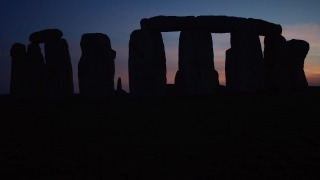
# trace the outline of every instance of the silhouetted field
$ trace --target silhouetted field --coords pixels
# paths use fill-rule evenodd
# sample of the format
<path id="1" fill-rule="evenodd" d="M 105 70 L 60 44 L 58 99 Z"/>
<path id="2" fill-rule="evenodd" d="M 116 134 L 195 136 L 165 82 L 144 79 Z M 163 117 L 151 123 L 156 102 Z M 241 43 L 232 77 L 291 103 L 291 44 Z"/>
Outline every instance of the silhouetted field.
<path id="1" fill-rule="evenodd" d="M 0 169 L 7 175 L 6 179 L 295 179 L 316 179 L 320 174 L 319 170 L 320 154 L 320 126 L 319 119 L 320 91 L 318 86 L 304 92 L 232 93 L 220 93 L 204 96 L 153 98 L 135 98 L 128 96 L 109 98 L 97 100 L 85 100 L 77 96 L 67 100 L 37 101 L 30 102 L 21 100 L 13 100 L 8 96 L 2 95 L 1 99 L 0 144 Z"/>

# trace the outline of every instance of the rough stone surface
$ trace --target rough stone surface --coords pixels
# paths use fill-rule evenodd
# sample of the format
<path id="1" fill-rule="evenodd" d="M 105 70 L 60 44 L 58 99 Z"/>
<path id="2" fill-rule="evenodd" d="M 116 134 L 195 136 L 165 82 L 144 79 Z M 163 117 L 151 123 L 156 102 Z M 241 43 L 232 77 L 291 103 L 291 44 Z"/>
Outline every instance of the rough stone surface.
<path id="1" fill-rule="evenodd" d="M 130 93 L 134 96 L 164 96 L 166 93 L 166 60 L 165 55 L 164 46 L 161 33 L 159 32 L 144 30 L 136 30 L 131 33 L 130 37 L 129 46 L 129 85 Z"/>
<path id="2" fill-rule="evenodd" d="M 32 33 L 29 37 L 30 42 L 39 43 L 45 43 L 46 41 L 57 40 L 62 38 L 63 34 L 61 30 L 57 29 L 46 29 L 44 30 Z"/>
<path id="3" fill-rule="evenodd" d="M 176 82 L 179 90 L 185 94 L 203 94 L 212 93 L 216 91 L 219 85 L 217 73 L 214 68 L 214 64 L 213 59 L 214 57 L 213 52 L 212 37 L 210 32 L 205 30 L 197 29 L 196 30 L 184 31 L 180 32 L 179 45 L 179 68 L 176 79 L 179 82 Z"/>
<path id="4" fill-rule="evenodd" d="M 71 62 L 68 45 L 67 41 L 64 39 L 60 39 L 56 40 L 45 41 L 45 49 L 46 71 L 46 91 L 48 98 L 63 98 L 70 97 L 74 93 L 73 80 L 72 67 Z"/>
<path id="5" fill-rule="evenodd" d="M 18 98 L 22 98 L 26 96 L 26 70 L 25 72 L 26 64 L 26 48 L 24 44 L 18 43 L 14 43 L 11 48 L 10 52 L 11 60 L 11 70 L 10 89 L 10 95 L 11 95 Z"/>
<path id="6" fill-rule="evenodd" d="M 78 64 L 78 72 L 80 95 L 87 97 L 104 97 L 112 95 L 114 92 L 114 84 L 115 64 L 114 60 L 116 57 L 116 53 L 111 47 L 111 43 L 109 38 L 107 35 L 100 33 L 87 33 L 82 35 L 81 42 L 82 55 Z"/>

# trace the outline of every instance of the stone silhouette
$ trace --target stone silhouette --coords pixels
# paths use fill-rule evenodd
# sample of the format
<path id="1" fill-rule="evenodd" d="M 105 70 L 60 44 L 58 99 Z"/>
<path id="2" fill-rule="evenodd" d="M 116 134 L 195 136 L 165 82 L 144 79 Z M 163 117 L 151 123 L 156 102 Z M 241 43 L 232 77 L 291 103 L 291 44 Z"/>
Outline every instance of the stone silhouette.
<path id="1" fill-rule="evenodd" d="M 114 92 L 114 84 L 115 64 L 114 60 L 116 56 L 116 52 L 111 48 L 110 38 L 106 35 L 101 33 L 87 33 L 82 35 L 81 40 L 81 45 L 82 55 L 78 64 L 78 73 L 80 94 L 85 97 L 104 97 L 112 95 Z"/>
<path id="2" fill-rule="evenodd" d="M 28 45 L 27 54 L 27 71 L 28 71 L 26 75 L 28 77 L 27 84 L 28 93 L 31 98 L 43 98 L 45 94 L 45 61 L 40 48 L 39 44 L 35 43 L 31 43 Z"/>
<path id="3" fill-rule="evenodd" d="M 117 86 L 116 93 L 119 95 L 127 94 L 126 91 L 123 90 L 122 86 L 122 82 L 120 76 L 117 81 Z"/>
<path id="4" fill-rule="evenodd" d="M 32 78 L 38 77 L 32 86 L 31 94 L 42 94 L 42 81 L 44 81 L 44 93 L 46 97 L 51 99 L 71 97 L 74 93 L 73 80 L 72 68 L 71 61 L 68 44 L 66 40 L 62 38 L 63 34 L 59 29 L 47 29 L 32 33 L 29 37 L 31 44 L 29 45 L 30 53 L 28 49 L 28 58 L 30 62 L 30 74 Z M 41 51 L 39 44 L 44 42 L 44 53 L 45 51 L 44 60 Z M 42 66 L 44 61 L 44 67 Z"/>
<path id="5" fill-rule="evenodd" d="M 300 90 L 308 87 L 308 83 L 304 72 L 304 61 L 308 53 L 310 47 L 308 42 L 307 42 L 303 40 L 292 39 L 292 40 L 287 41 L 288 55 L 288 62 L 289 60 L 291 65 L 290 68 L 290 73 L 291 85 L 292 89 Z"/>
<path id="6" fill-rule="evenodd" d="M 226 83 L 226 89 L 233 91 L 248 92 L 277 89 L 304 89 L 309 86 L 304 71 L 304 61 L 309 50 L 309 42 L 294 39 L 287 41 L 282 35 L 282 26 L 259 19 L 225 16 L 156 16 L 149 18 L 143 18 L 140 22 L 141 29 L 135 30 L 130 34 L 128 64 L 130 93 L 134 96 L 163 96 L 167 94 L 205 94 L 219 91 L 219 73 L 215 70 L 213 45 L 211 33 L 231 33 L 230 43 L 232 47 L 226 51 L 225 69 Z M 12 62 L 11 71 L 10 94 L 17 97 L 29 97 L 36 98 L 45 96 L 49 98 L 63 98 L 72 96 L 74 91 L 71 60 L 67 41 L 63 37 L 63 33 L 58 29 L 47 29 L 32 33 L 29 37 L 30 43 L 27 51 L 25 45 L 18 43 L 13 44 L 10 51 Z M 81 40 L 82 55 L 78 64 L 78 74 L 80 94 L 85 97 L 104 97 L 125 92 L 122 88 L 121 80 L 119 77 L 116 92 L 114 88 L 115 62 L 116 53 L 111 47 L 110 39 L 106 34 L 98 33 L 87 33 L 82 35 Z M 167 85 L 166 72 L 166 60 L 163 41 L 161 32 L 170 32 L 172 31 L 180 31 L 179 44 L 179 67 L 175 77 L 175 85 Z M 264 55 L 262 51 L 259 36 L 265 36 L 264 43 Z M 40 43 L 44 43 L 44 58 L 41 52 Z"/>
<path id="7" fill-rule="evenodd" d="M 288 61 L 288 55 L 286 39 L 281 35 L 269 35 L 264 37 L 264 51 L 265 71 L 266 75 L 265 77 L 266 89 L 269 90 L 286 90 L 290 89 L 290 72 L 289 67 L 292 62 Z"/>
<path id="8" fill-rule="evenodd" d="M 26 75 L 26 61 L 27 63 L 26 54 L 26 48 L 24 44 L 18 43 L 14 43 L 11 48 L 10 52 L 11 60 L 11 74 L 10 89 L 10 93 L 13 97 L 22 98 L 26 96 L 26 82 L 27 84 L 25 73 Z"/>
<path id="9" fill-rule="evenodd" d="M 263 56 L 259 36 L 257 32 L 248 28 L 244 28 L 238 30 L 231 33 L 231 50 L 227 53 L 231 53 L 231 55 L 227 55 L 228 59 L 226 63 L 226 74 L 229 74 L 231 76 L 226 76 L 227 88 L 233 91 L 251 92 L 264 90 L 265 86 L 265 78 Z M 232 77 L 232 79 L 227 79 L 228 77 Z M 231 66 L 233 68 L 228 68 Z"/>
<path id="10" fill-rule="evenodd" d="M 66 39 L 59 39 L 55 40 L 45 41 L 45 49 L 46 71 L 46 90 L 48 98 L 64 98 L 72 96 L 74 91 L 73 82 L 73 78 L 71 60 L 68 45 Z"/>
<path id="11" fill-rule="evenodd" d="M 177 86 L 176 86 L 180 93 L 187 94 L 206 94 L 216 92 L 219 84 L 217 73 L 214 68 L 213 58 L 214 58 L 213 52 L 212 37 L 210 32 L 206 30 L 198 29 L 194 29 L 196 30 L 181 31 L 179 41 L 179 68 L 175 78 Z"/>
<path id="12" fill-rule="evenodd" d="M 145 30 L 135 30 L 130 34 L 129 49 L 129 85 L 130 93 L 134 96 L 162 96 L 166 95 L 166 61 L 163 41 L 162 36 L 160 32 Z"/>
<path id="13" fill-rule="evenodd" d="M 156 16 L 149 18 L 145 18 L 140 21 L 141 29 L 156 32 L 160 32 L 181 31 L 179 47 L 179 69 L 176 74 L 175 81 L 175 86 L 178 92 L 196 93 L 197 92 L 202 93 L 213 92 L 219 87 L 218 74 L 214 69 L 213 56 L 212 43 L 200 32 L 213 33 L 231 33 L 231 49 L 226 52 L 226 83 L 229 90 L 236 91 L 252 92 L 264 90 L 265 86 L 265 75 L 263 55 L 260 42 L 259 35 L 268 36 L 280 35 L 282 32 L 282 26 L 259 19 L 225 16 L 184 16 L 180 17 L 174 16 Z"/>
<path id="14" fill-rule="evenodd" d="M 176 16 L 154 16 L 156 17 L 146 18 L 142 19 L 140 22 L 141 29 L 146 29 L 154 31 L 163 32 L 180 31 L 193 29 L 197 27 L 197 18 L 194 16 L 184 16 L 180 17 Z"/>
<path id="15" fill-rule="evenodd" d="M 63 34 L 61 30 L 57 29 L 46 29 L 36 32 L 32 33 L 29 37 L 30 42 L 37 43 L 46 43 L 48 41 L 54 40 L 58 40 L 62 38 Z"/>

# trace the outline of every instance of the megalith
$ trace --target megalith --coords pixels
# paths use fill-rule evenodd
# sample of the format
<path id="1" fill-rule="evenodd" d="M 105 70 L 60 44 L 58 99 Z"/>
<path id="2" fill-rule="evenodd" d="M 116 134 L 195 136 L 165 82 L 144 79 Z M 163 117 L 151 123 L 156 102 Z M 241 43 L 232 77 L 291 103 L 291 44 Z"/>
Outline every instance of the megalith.
<path id="1" fill-rule="evenodd" d="M 263 57 L 259 36 L 256 30 L 252 29 L 250 24 L 244 22 L 241 28 L 231 32 L 231 50 L 229 50 L 228 60 L 226 60 L 226 73 L 230 76 L 226 76 L 227 88 L 232 91 L 248 92 L 252 92 L 264 90 L 265 86 L 265 77 Z M 232 79 L 227 79 L 228 77 L 232 77 Z"/>
<path id="2" fill-rule="evenodd" d="M 30 97 L 37 98 L 44 97 L 45 93 L 45 62 L 44 57 L 42 54 L 39 44 L 35 43 L 31 43 L 28 45 L 27 54 L 27 60 L 28 66 L 27 67 L 28 74 L 28 89 Z"/>
<path id="3" fill-rule="evenodd" d="M 154 16 L 156 17 L 147 18 L 143 18 L 140 22 L 141 29 L 156 31 L 161 32 L 170 32 L 174 31 L 191 30 L 197 27 L 198 23 L 197 22 L 197 18 L 194 16 Z"/>
<path id="4" fill-rule="evenodd" d="M 37 43 L 44 43 L 51 40 L 57 40 L 62 38 L 63 34 L 61 30 L 57 29 L 47 29 L 32 33 L 29 37 L 30 42 Z"/>
<path id="5" fill-rule="evenodd" d="M 129 49 L 129 85 L 130 93 L 134 96 L 162 96 L 166 95 L 166 61 L 163 41 L 161 32 L 146 30 L 135 30 L 130 34 Z"/>
<path id="6" fill-rule="evenodd" d="M 294 89 L 299 90 L 304 89 L 308 87 L 308 83 L 305 75 L 304 68 L 304 61 L 308 53 L 309 49 L 310 48 L 309 43 L 303 40 L 292 39 L 292 40 L 287 41 L 288 55 L 288 61 L 290 61 L 291 67 L 290 65 L 291 87 Z"/>
<path id="7" fill-rule="evenodd" d="M 27 84 L 26 77 L 26 48 L 24 44 L 18 43 L 14 43 L 11 48 L 10 52 L 11 60 L 11 70 L 10 89 L 10 93 L 13 97 L 22 98 L 26 96 L 26 82 Z"/>
<path id="8" fill-rule="evenodd" d="M 196 29 L 190 30 L 181 31 L 179 39 L 179 58 L 178 71 L 175 79 L 177 84 L 176 85 L 178 91 L 183 94 L 206 94 L 215 92 L 218 88 L 219 84 L 217 73 L 214 67 L 214 60 L 213 62 L 214 55 L 213 50 L 212 37 L 210 32 L 204 29 Z"/>
<path id="9" fill-rule="evenodd" d="M 73 78 L 71 61 L 68 44 L 65 39 L 51 39 L 46 41 L 44 46 L 45 50 L 46 72 L 46 93 L 49 98 L 64 98 L 72 96 L 74 91 L 73 82 Z"/>
<path id="10" fill-rule="evenodd" d="M 122 82 L 120 76 L 117 80 L 117 87 L 116 92 L 119 96 L 120 95 L 126 94 L 126 90 L 125 92 L 122 87 Z"/>
<path id="11" fill-rule="evenodd" d="M 44 43 L 44 89 L 45 93 L 44 93 L 47 98 L 54 99 L 66 98 L 72 96 L 74 92 L 72 68 L 71 61 L 68 44 L 66 40 L 62 38 L 63 34 L 59 29 L 45 29 L 40 31 L 32 33 L 29 37 L 30 43 L 30 52 L 28 56 L 32 65 L 31 70 L 34 76 L 39 73 L 41 73 L 43 59 L 39 45 L 40 43 Z M 37 91 L 36 89 L 40 90 L 41 78 L 39 78 L 33 87 L 33 91 Z"/>
<path id="12" fill-rule="evenodd" d="M 116 52 L 111 48 L 111 43 L 109 38 L 107 35 L 100 33 L 87 33 L 82 35 L 80 44 L 81 46 L 82 54 L 80 60 L 78 64 L 78 74 L 80 95 L 87 97 L 104 97 L 112 95 L 114 92 L 114 84 L 115 64 L 114 60 L 116 56 Z"/>
<path id="13" fill-rule="evenodd" d="M 286 40 L 282 35 L 267 35 L 264 39 L 264 52 L 265 74 L 265 80 L 266 90 L 286 90 L 290 89 L 290 73 L 289 68 L 291 63 L 288 59 L 288 54 Z"/>

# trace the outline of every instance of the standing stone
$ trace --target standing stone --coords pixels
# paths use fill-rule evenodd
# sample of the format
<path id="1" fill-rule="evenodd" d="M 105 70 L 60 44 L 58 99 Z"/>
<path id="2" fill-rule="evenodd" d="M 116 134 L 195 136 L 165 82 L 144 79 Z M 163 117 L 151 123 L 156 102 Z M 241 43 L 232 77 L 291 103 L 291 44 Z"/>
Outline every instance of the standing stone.
<path id="1" fill-rule="evenodd" d="M 114 83 L 115 65 L 114 60 L 116 56 L 116 53 L 111 47 L 110 39 L 107 35 L 99 33 L 88 33 L 82 35 L 81 42 L 82 55 L 80 60 L 78 64 L 78 73 L 80 94 L 85 97 L 104 97 L 112 95 L 114 92 Z"/>
<path id="2" fill-rule="evenodd" d="M 265 78 L 263 56 L 259 36 L 257 32 L 248 25 L 238 30 L 231 32 L 231 55 L 229 55 L 228 63 L 226 63 L 226 72 L 227 70 L 229 75 L 225 78 L 232 77 L 232 80 L 226 80 L 228 83 L 228 89 L 232 91 L 248 92 L 252 92 L 264 90 L 265 83 Z M 233 67 L 230 70 L 229 67 Z"/>
<path id="3" fill-rule="evenodd" d="M 219 84 L 217 73 L 214 68 L 214 64 L 213 59 L 214 57 L 213 52 L 212 37 L 210 32 L 205 30 L 195 29 L 197 30 L 183 31 L 180 33 L 179 44 L 179 69 L 177 74 L 176 81 L 180 93 L 187 94 L 206 94 L 215 92 L 218 88 Z"/>
<path id="4" fill-rule="evenodd" d="M 27 54 L 28 68 L 28 89 L 30 97 L 37 98 L 43 97 L 45 94 L 45 63 L 43 55 L 42 55 L 40 46 L 36 43 L 30 43 L 28 46 Z"/>
<path id="5" fill-rule="evenodd" d="M 265 69 L 266 75 L 265 77 L 266 89 L 271 90 L 286 90 L 290 89 L 290 74 L 289 67 L 291 63 L 288 59 L 288 53 L 286 43 L 286 39 L 281 35 L 269 35 L 264 38 L 264 55 Z"/>
<path id="6" fill-rule="evenodd" d="M 122 89 L 122 84 L 120 76 L 117 81 L 117 88 L 116 92 L 118 95 L 122 95 L 127 93 Z"/>
<path id="7" fill-rule="evenodd" d="M 226 51 L 225 56 L 225 71 L 226 87 L 229 87 L 227 88 L 234 86 L 235 83 L 237 83 L 237 79 L 236 75 L 238 74 L 234 73 L 237 71 L 237 64 L 234 62 L 233 57 L 232 48 L 230 48 Z"/>
<path id="8" fill-rule="evenodd" d="M 291 85 L 293 89 L 304 89 L 308 87 L 308 83 L 305 75 L 304 68 L 304 61 L 308 53 L 309 49 L 309 43 L 303 40 L 299 40 L 293 39 L 289 41 L 287 41 L 288 55 L 288 61 L 290 61 L 291 65 L 290 67 Z"/>
<path id="9" fill-rule="evenodd" d="M 162 96 L 166 95 L 166 60 L 165 55 L 164 46 L 161 33 L 153 31 L 145 30 L 136 30 L 131 33 L 130 37 L 129 46 L 129 85 L 130 93 L 134 96 Z"/>
<path id="10" fill-rule="evenodd" d="M 18 43 L 14 43 L 11 48 L 10 52 L 11 60 L 11 74 L 10 89 L 10 93 L 13 97 L 22 98 L 26 96 L 26 82 L 27 84 L 26 77 L 26 52 L 26 48 L 24 44 Z"/>
<path id="11" fill-rule="evenodd" d="M 68 45 L 66 39 L 60 39 L 58 40 L 51 40 L 45 42 L 45 49 L 46 71 L 46 92 L 48 97 L 53 99 L 58 98 L 64 98 L 72 96 L 74 91 L 73 85 L 73 81 L 72 68 Z"/>

